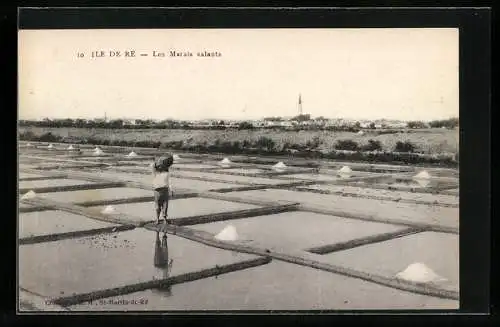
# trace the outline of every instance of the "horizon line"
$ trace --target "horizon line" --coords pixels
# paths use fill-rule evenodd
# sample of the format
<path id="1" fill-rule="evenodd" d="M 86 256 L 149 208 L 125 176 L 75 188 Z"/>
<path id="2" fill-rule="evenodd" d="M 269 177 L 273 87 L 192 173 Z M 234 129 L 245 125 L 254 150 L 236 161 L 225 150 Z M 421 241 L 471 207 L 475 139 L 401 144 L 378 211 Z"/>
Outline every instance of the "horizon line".
<path id="1" fill-rule="evenodd" d="M 67 119 L 76 120 L 80 119 L 85 120 L 101 120 L 105 119 L 109 121 L 116 120 L 142 120 L 165 121 L 169 120 L 178 121 L 191 121 L 214 120 L 242 121 L 261 120 L 269 118 L 279 118 L 287 120 L 290 120 L 300 115 L 286 116 L 271 116 L 255 118 L 230 118 L 216 117 L 208 118 L 210 117 L 193 119 L 185 118 L 153 118 L 143 117 L 139 118 L 129 117 L 78 117 L 52 117 L 24 118 L 18 117 L 18 121 L 23 120 L 42 120 L 46 119 L 55 120 L 65 120 Z M 337 117 L 335 118 L 323 116 L 313 116 L 306 113 L 301 116 L 310 115 L 312 120 L 321 117 L 327 120 L 333 120 L 368 121 L 387 120 L 404 122 L 415 121 L 430 121 L 454 119 L 459 119 L 459 115 L 437 118 L 417 119 L 403 119 L 386 117 L 372 118 Z"/>

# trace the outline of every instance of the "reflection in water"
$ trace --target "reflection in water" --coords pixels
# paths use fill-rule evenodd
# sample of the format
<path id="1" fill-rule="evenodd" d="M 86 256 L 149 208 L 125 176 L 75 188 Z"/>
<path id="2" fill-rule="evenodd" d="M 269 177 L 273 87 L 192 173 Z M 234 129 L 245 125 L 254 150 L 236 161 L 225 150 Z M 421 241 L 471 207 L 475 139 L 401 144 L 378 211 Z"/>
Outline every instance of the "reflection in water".
<path id="1" fill-rule="evenodd" d="M 449 185 L 453 186 L 453 183 L 445 181 L 408 178 L 381 177 L 383 178 L 370 179 L 368 180 L 362 180 L 353 184 L 362 185 L 387 185 L 392 187 L 401 188 L 406 188 L 410 187 L 415 188 L 437 188 L 446 187 Z"/>
<path id="2" fill-rule="evenodd" d="M 430 186 L 431 184 L 432 183 L 428 180 L 424 179 L 414 179 L 418 184 L 420 187 L 425 188 Z"/>
<path id="3" fill-rule="evenodd" d="M 347 179 L 353 176 L 352 175 L 350 172 L 340 172 L 337 174 L 337 178 L 338 177 L 342 179 Z"/>
<path id="4" fill-rule="evenodd" d="M 162 270 L 162 278 L 165 279 L 169 277 L 172 267 L 173 263 L 173 259 L 169 259 L 167 237 L 167 233 L 164 233 L 160 241 L 160 233 L 156 232 L 155 248 L 154 257 L 154 266 Z M 157 289 L 156 291 L 160 292 L 167 296 L 171 296 L 171 287 L 170 285 L 163 288 Z"/>

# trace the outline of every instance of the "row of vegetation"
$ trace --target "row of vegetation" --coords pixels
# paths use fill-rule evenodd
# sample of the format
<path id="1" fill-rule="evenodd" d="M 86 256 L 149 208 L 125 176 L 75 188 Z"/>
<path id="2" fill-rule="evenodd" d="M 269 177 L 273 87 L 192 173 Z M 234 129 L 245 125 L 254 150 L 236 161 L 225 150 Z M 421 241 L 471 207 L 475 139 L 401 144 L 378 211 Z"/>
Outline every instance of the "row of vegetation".
<path id="1" fill-rule="evenodd" d="M 76 144 L 85 144 L 153 148 L 187 151 L 199 153 L 212 153 L 262 155 L 292 155 L 298 157 L 332 159 L 356 161 L 381 162 L 386 163 L 428 164 L 452 167 L 456 167 L 458 163 L 458 153 L 453 155 L 446 154 L 430 155 L 425 155 L 415 152 L 416 146 L 408 141 L 397 141 L 392 151 L 382 151 L 382 145 L 380 141 L 371 139 L 365 144 L 360 144 L 353 140 L 338 140 L 331 149 L 319 151 L 321 141 L 319 137 L 315 137 L 303 144 L 291 144 L 287 142 L 278 146 L 275 141 L 269 137 L 261 136 L 257 140 L 229 141 L 217 139 L 210 143 L 206 141 L 194 144 L 181 140 L 165 142 L 146 140 L 129 141 L 121 139 L 113 139 L 102 137 L 79 137 L 73 136 L 69 137 L 53 134 L 49 132 L 38 136 L 29 130 L 19 133 L 20 140 L 27 141 L 50 142 L 58 142 Z"/>
<path id="2" fill-rule="evenodd" d="M 237 124 L 229 125 L 224 121 L 213 122 L 209 125 L 194 125 L 179 121 L 168 120 L 159 122 L 155 122 L 150 120 L 138 120 L 133 124 L 126 123 L 121 119 L 106 121 L 89 121 L 81 119 L 62 119 L 58 120 L 45 120 L 39 121 L 19 120 L 19 127 L 65 128 L 83 128 L 92 129 L 96 128 L 105 129 L 124 129 L 129 130 L 160 129 L 195 130 L 224 130 L 229 129 L 246 130 L 261 129 L 284 130 L 323 130 L 339 132 L 341 131 L 350 132 L 358 132 L 362 129 L 359 124 L 349 125 L 328 126 L 314 125 L 280 126 L 254 126 L 250 121 L 242 121 Z M 379 132 L 388 134 L 393 133 L 398 133 L 398 130 L 385 130 Z"/>
<path id="3" fill-rule="evenodd" d="M 156 122 L 152 120 L 137 120 L 132 124 L 126 123 L 124 120 L 118 119 L 108 121 L 98 120 L 70 119 L 58 119 L 54 120 L 46 119 L 41 121 L 19 120 L 19 126 L 24 127 L 71 128 L 94 128 L 117 129 L 216 129 L 214 130 L 231 128 L 244 130 L 257 128 L 251 122 L 245 121 L 232 125 L 222 120 L 210 124 L 205 126 L 196 125 L 192 125 L 187 122 L 171 120 L 165 120 L 160 122 Z M 356 132 L 362 130 L 361 124 L 357 122 L 351 125 L 348 124 L 335 126 L 322 125 L 321 123 L 327 120 L 321 116 L 311 121 L 310 115 L 300 115 L 291 119 L 297 122 L 313 121 L 314 123 L 310 125 L 302 125 L 290 127 L 278 126 L 264 126 L 259 128 L 307 130 L 319 130 L 342 131 Z M 458 117 L 444 120 L 437 120 L 429 122 L 417 121 L 412 121 L 408 122 L 408 128 L 412 129 L 435 128 L 447 128 L 452 129 L 458 127 Z M 280 122 L 285 120 L 279 117 L 268 117 L 263 121 Z M 372 123 L 364 129 L 375 129 L 375 123 Z M 381 129 L 387 129 L 384 125 Z"/>
<path id="4" fill-rule="evenodd" d="M 441 120 L 437 120 L 431 121 L 427 123 L 422 121 L 410 121 L 406 124 L 408 124 L 408 128 L 416 129 L 427 128 L 446 128 L 450 129 L 457 128 L 459 125 L 459 119 L 457 118 L 449 118 L 451 119 Z"/>

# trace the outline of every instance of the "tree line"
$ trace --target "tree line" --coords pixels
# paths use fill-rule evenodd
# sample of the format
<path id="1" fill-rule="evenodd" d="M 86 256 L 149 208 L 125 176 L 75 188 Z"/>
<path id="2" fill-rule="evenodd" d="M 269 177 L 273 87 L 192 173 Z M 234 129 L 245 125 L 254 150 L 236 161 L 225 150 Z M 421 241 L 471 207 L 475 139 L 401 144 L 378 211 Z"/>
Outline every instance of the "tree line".
<path id="1" fill-rule="evenodd" d="M 224 129 L 228 128 L 249 129 L 257 128 L 250 121 L 243 121 L 230 126 L 223 120 L 213 122 L 206 125 L 196 125 L 181 121 L 167 120 L 157 122 L 150 119 L 143 120 L 139 119 L 135 120 L 133 124 L 121 119 L 116 119 L 108 121 L 100 120 L 68 119 L 46 119 L 38 121 L 32 120 L 19 120 L 19 126 L 24 127 L 35 127 L 58 128 L 64 127 L 69 128 L 95 128 L 118 129 Z M 259 126 L 258 128 L 316 130 L 320 129 L 336 131 L 345 131 L 356 132 L 362 129 L 360 122 L 356 122 L 352 125 L 324 126 L 315 125 L 290 127 L 276 126 Z M 447 128 L 451 129 L 459 127 L 459 122 L 458 118 L 452 118 L 441 120 L 434 120 L 429 122 L 419 121 L 411 121 L 407 123 L 408 128 L 412 129 L 435 128 Z M 292 120 L 299 122 L 311 121 L 311 116 L 308 114 L 295 116 Z M 275 122 L 284 121 L 282 117 L 266 117 L 263 121 L 271 121 Z M 375 129 L 375 123 L 371 122 L 366 129 Z M 326 120 L 324 117 L 317 117 L 316 121 Z"/>
<path id="2" fill-rule="evenodd" d="M 412 128 L 416 129 L 421 128 L 447 128 L 451 129 L 456 128 L 459 126 L 459 119 L 457 118 L 450 118 L 448 119 L 438 120 L 428 121 L 430 122 L 418 121 L 409 121 L 408 124 L 408 128 Z"/>

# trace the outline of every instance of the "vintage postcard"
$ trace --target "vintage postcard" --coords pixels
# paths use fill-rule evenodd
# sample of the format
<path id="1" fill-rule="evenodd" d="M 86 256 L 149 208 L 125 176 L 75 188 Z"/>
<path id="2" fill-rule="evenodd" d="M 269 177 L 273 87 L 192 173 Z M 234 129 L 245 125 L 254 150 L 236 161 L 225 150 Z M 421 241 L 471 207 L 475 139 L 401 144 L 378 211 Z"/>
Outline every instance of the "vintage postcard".
<path id="1" fill-rule="evenodd" d="M 452 28 L 206 29 L 113 29 L 19 30 L 18 43 L 19 106 L 18 111 L 19 160 L 18 271 L 20 313 L 37 311 L 80 312 L 126 311 L 130 312 L 230 310 L 370 310 L 459 309 L 459 29 Z"/>

